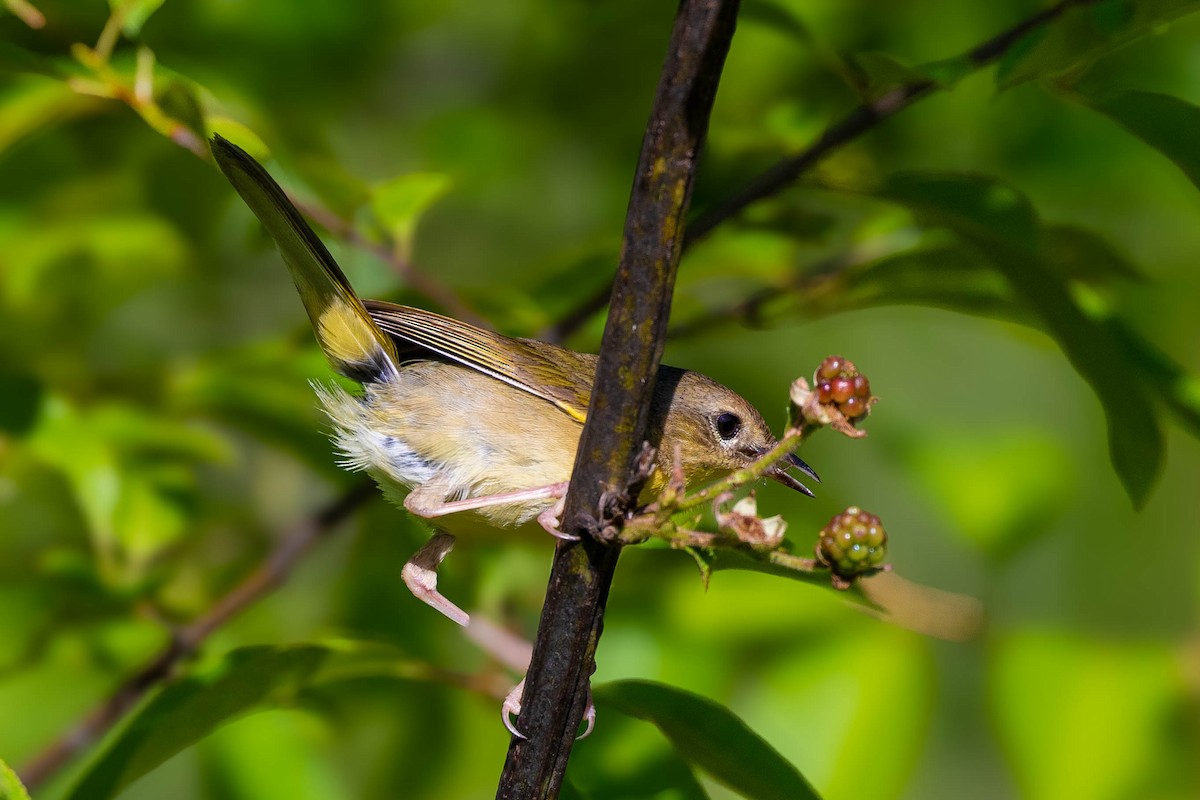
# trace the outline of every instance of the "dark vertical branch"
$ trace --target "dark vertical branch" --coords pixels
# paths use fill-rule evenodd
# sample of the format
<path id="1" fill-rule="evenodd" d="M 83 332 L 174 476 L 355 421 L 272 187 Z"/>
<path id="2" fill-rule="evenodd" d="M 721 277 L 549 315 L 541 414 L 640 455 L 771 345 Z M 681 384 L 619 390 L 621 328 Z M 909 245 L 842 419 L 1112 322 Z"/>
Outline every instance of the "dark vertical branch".
<path id="1" fill-rule="evenodd" d="M 620 549 L 596 536 L 613 521 L 601 509 L 625 508 L 633 464 L 645 438 L 650 401 L 661 355 L 694 174 L 721 71 L 736 22 L 738 0 L 682 0 L 678 12 L 640 156 L 625 224 L 623 244 L 591 399 L 563 515 L 564 529 L 584 535 L 578 543 L 561 543 L 556 552 L 517 726 L 528 738 L 511 742 L 497 798 L 548 798 L 557 796 L 586 702 L 586 692 L 608 592 Z"/>

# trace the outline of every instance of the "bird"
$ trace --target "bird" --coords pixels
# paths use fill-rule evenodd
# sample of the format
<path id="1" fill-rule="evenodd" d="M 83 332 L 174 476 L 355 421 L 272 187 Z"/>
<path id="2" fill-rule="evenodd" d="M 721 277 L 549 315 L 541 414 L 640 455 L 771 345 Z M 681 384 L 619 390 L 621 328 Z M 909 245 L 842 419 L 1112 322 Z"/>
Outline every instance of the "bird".
<path id="1" fill-rule="evenodd" d="M 461 532 L 484 526 L 503 530 L 527 528 L 535 523 L 558 538 L 577 538 L 559 530 L 558 521 L 593 389 L 597 357 L 547 342 L 507 336 L 420 308 L 360 298 L 326 247 L 266 169 L 237 145 L 216 134 L 210 144 L 215 163 L 276 243 L 310 319 L 317 340 L 334 370 L 363 388 L 357 395 L 337 385 L 313 385 L 331 424 L 342 467 L 371 474 L 386 495 L 417 516 L 434 521 L 435 532 L 401 569 L 402 579 L 415 596 L 456 623 L 467 626 L 470 617 L 437 590 L 437 570 Z M 736 392 L 697 372 L 664 365 L 658 368 L 646 436 L 658 455 L 643 492 L 652 497 L 678 469 L 689 484 L 714 479 L 751 464 L 778 443 L 759 411 Z M 765 476 L 812 497 L 812 491 L 786 470 L 793 467 L 818 482 L 818 474 L 794 453 L 767 469 Z"/>

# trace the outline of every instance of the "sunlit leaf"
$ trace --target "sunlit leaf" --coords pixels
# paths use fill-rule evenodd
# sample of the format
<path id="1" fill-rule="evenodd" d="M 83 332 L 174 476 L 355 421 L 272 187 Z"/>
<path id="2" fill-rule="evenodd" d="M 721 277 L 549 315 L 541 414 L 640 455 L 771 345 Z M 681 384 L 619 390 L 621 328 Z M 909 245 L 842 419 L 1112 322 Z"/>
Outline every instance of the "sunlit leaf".
<path id="1" fill-rule="evenodd" d="M 4 761 L 0 759 L 0 800 L 30 800 L 27 792 L 16 774 Z"/>
<path id="2" fill-rule="evenodd" d="M 1160 33 L 1169 21 L 1200 9 L 1200 3 L 1195 0 L 1101 0 L 1093 3 L 1077 3 L 1048 25 L 1036 28 L 1002 58 L 997 69 L 996 81 L 1000 88 L 1008 88 L 1033 79 L 1081 72 L 1097 60 L 1129 42 L 1146 35 Z"/>
<path id="3" fill-rule="evenodd" d="M 200 741 L 222 725 L 253 712 L 292 705 L 304 690 L 331 682 L 364 677 L 385 677 L 410 680 L 431 680 L 435 675 L 426 665 L 403 658 L 398 652 L 385 646 L 350 642 L 332 642 L 322 644 L 248 647 L 231 652 L 213 666 L 167 686 L 139 710 L 107 745 L 67 796 L 72 800 L 107 800 L 180 751 Z"/>
<path id="4" fill-rule="evenodd" d="M 1087 105 L 1109 117 L 1168 158 L 1200 189 L 1200 136 L 1196 135 L 1200 127 L 1200 107 L 1169 95 L 1138 91 L 1123 91 L 1081 98 Z"/>
<path id="5" fill-rule="evenodd" d="M 659 728 L 682 757 L 747 798 L 789 800 L 819 797 L 804 777 L 771 746 L 728 709 L 710 700 L 680 689 L 647 681 L 618 681 L 595 687 L 594 694 L 597 702 L 626 714 L 651 722 Z"/>
<path id="6" fill-rule="evenodd" d="M 205 122 L 207 127 L 206 133 L 208 137 L 218 134 L 236 144 L 254 158 L 260 161 L 267 161 L 271 156 L 270 149 L 262 139 L 254 131 L 244 124 L 232 118 L 217 114 L 206 116 Z"/>
<path id="7" fill-rule="evenodd" d="M 450 180 L 447 175 L 438 173 L 409 173 L 377 185 L 372 192 L 371 205 L 375 215 L 395 242 L 405 253 L 411 246 L 411 240 L 420 217 L 450 189 Z"/>
<path id="8" fill-rule="evenodd" d="M 1109 330 L 1078 306 L 1067 283 L 1040 260 L 1038 222 L 1029 201 L 1016 190 L 980 177 L 910 173 L 892 177 L 879 195 L 910 208 L 924 223 L 946 227 L 976 246 L 980 257 L 989 260 L 1040 318 L 1048 333 L 1054 337 L 1080 374 L 1089 382 L 1107 413 L 1110 452 L 1115 469 L 1135 505 L 1143 505 L 1163 463 L 1163 438 L 1153 405 L 1120 362 L 1111 356 L 1122 349 Z"/>

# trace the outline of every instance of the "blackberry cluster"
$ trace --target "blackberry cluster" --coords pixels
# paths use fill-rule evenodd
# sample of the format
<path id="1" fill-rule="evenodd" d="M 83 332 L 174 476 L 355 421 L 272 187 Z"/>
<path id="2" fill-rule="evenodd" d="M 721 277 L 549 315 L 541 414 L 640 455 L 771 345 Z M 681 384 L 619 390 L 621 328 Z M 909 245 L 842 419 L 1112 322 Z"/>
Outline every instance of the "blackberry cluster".
<path id="1" fill-rule="evenodd" d="M 833 517 L 822 530 L 815 548 L 816 558 L 836 575 L 845 578 L 850 578 L 881 566 L 886 556 L 886 534 L 878 516 L 866 512 L 852 505 Z"/>
<path id="2" fill-rule="evenodd" d="M 869 382 L 865 375 L 860 374 L 854 364 L 839 356 L 829 356 L 821 363 L 814 377 L 818 402 L 825 405 L 833 403 L 844 417 L 852 422 L 866 415 L 869 409 L 871 395 Z"/>

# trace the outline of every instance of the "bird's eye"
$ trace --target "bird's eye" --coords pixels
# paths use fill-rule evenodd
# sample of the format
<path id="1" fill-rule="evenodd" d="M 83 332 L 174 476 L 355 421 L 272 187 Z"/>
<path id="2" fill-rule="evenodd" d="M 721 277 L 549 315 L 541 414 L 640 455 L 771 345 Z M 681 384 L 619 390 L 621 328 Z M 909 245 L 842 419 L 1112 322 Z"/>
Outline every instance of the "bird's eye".
<path id="1" fill-rule="evenodd" d="M 718 434 L 721 439 L 727 441 L 731 440 L 738 435 L 742 428 L 742 420 L 735 414 L 728 412 L 724 412 L 717 416 L 715 420 L 715 427 Z"/>

